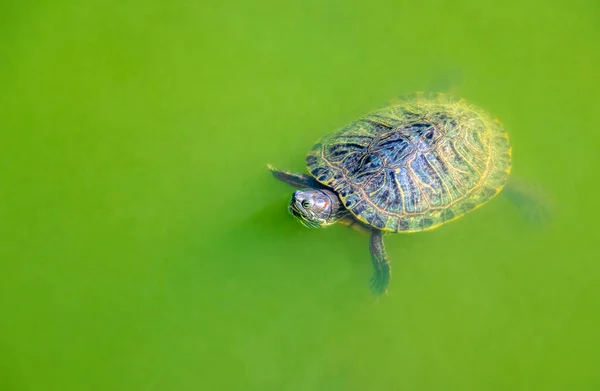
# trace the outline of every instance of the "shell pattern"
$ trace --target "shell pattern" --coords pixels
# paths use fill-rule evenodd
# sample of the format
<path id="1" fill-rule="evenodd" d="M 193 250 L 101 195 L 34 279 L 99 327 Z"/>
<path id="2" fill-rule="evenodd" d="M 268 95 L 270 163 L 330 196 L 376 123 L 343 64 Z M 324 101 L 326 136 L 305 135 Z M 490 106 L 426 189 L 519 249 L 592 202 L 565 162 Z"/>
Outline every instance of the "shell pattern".
<path id="1" fill-rule="evenodd" d="M 511 168 L 511 150 L 507 135 L 500 124 L 478 108 L 462 100 L 457 100 L 442 94 L 417 94 L 392 105 L 369 114 L 334 133 L 326 136 L 312 148 L 306 159 L 308 170 L 318 181 L 336 191 L 345 206 L 362 222 L 379 229 L 391 232 L 409 232 L 427 230 L 459 217 L 483 204 L 497 194 L 505 184 Z"/>

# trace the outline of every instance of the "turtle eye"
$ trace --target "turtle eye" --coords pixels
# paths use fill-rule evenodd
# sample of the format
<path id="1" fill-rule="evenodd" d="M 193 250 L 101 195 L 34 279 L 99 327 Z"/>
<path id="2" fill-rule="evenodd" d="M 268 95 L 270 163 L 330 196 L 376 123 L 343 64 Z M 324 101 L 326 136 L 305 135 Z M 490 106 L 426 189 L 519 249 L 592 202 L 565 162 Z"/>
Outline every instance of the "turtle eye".
<path id="1" fill-rule="evenodd" d="M 310 201 L 306 200 L 302 201 L 302 207 L 307 208 L 311 206 L 311 205 Z"/>

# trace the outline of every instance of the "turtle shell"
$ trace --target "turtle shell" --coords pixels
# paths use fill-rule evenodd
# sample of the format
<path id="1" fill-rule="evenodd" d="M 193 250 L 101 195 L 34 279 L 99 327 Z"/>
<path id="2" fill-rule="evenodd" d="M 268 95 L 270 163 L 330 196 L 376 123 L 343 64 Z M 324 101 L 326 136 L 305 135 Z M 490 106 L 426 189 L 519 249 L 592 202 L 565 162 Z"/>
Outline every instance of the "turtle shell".
<path id="1" fill-rule="evenodd" d="M 352 123 L 335 133 L 326 136 L 312 148 L 306 159 L 308 170 L 318 181 L 336 191 L 344 205 L 362 222 L 379 229 L 391 232 L 406 232 L 428 230 L 459 217 L 478 207 L 496 195 L 506 183 L 511 165 L 511 150 L 507 135 L 498 121 L 493 119 L 482 110 L 462 100 L 457 100 L 443 94 L 416 94 L 385 108 L 375 111 Z"/>

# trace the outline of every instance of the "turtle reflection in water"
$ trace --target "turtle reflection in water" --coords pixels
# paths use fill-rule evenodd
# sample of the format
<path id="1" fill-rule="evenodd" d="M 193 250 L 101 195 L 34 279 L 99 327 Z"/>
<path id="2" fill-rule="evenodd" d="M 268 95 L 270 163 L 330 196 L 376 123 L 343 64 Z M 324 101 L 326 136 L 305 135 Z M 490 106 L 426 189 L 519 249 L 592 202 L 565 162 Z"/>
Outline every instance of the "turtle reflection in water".
<path id="1" fill-rule="evenodd" d="M 460 217 L 484 204 L 500 192 L 507 182 L 511 166 L 511 149 L 507 135 L 499 122 L 480 109 L 462 100 L 455 99 L 443 94 L 415 94 L 387 107 L 371 113 L 332 134 L 327 135 L 312 147 L 305 160 L 310 175 L 286 172 L 268 166 L 276 178 L 298 188 L 293 194 L 289 207 L 290 212 L 308 228 L 324 227 L 339 222 L 370 230 L 370 249 L 374 272 L 371 282 L 371 290 L 376 295 L 386 294 L 391 272 L 383 241 L 383 233 L 398 233 L 430 230 Z"/>

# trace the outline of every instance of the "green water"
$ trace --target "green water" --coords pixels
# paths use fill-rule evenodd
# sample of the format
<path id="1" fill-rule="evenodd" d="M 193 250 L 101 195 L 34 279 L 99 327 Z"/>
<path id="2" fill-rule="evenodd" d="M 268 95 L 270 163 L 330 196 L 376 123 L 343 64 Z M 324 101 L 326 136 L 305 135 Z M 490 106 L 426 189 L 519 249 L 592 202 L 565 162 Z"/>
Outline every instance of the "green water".
<path id="1" fill-rule="evenodd" d="M 363 1 L 235 1 L 175 1 L 0 2 L 0 390 L 274 390 L 278 391 L 501 390 L 600 390 L 600 269 L 598 196 L 600 83 L 600 5 L 593 0 L 547 1 Z M 501 118 L 512 139 L 515 175 L 543 186 L 555 205 L 554 221 L 540 228 L 528 225 L 506 198 L 498 197 L 477 212 L 431 232 L 387 237 L 386 244 L 394 268 L 389 296 L 376 300 L 369 294 L 370 263 L 366 238 L 341 226 L 312 231 L 301 226 L 285 211 L 292 189 L 270 177 L 264 164 L 302 171 L 305 153 L 317 139 L 402 94 L 429 89 L 450 89 Z"/>

